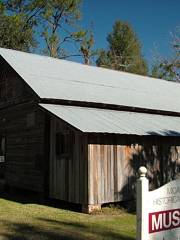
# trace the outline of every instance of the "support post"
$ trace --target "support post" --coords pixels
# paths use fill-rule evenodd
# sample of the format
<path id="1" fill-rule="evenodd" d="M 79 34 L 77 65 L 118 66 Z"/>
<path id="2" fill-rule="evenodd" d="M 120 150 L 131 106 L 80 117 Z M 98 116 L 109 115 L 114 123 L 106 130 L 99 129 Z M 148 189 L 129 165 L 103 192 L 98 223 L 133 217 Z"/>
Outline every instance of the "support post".
<path id="1" fill-rule="evenodd" d="M 95 212 L 101 211 L 101 204 L 84 204 L 86 205 L 82 205 L 82 212 L 85 213 L 89 214 Z"/>
<path id="2" fill-rule="evenodd" d="M 148 240 L 148 216 L 147 212 L 148 206 L 148 198 L 149 186 L 149 182 L 147 178 L 146 177 L 147 169 L 144 167 L 140 167 L 139 169 L 139 173 L 140 177 L 137 181 L 137 191 L 136 204 L 137 220 L 136 239 L 137 240 Z"/>

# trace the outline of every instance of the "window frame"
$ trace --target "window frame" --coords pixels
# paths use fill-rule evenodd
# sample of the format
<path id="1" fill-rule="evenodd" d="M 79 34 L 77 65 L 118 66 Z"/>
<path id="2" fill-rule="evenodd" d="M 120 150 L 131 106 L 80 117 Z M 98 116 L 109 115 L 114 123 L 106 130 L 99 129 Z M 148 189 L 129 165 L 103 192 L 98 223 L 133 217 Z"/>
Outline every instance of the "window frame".
<path id="1" fill-rule="evenodd" d="M 72 152 L 74 144 L 74 134 L 69 131 L 64 132 L 58 131 L 55 135 L 55 155 L 57 159 L 68 158 L 69 158 Z"/>

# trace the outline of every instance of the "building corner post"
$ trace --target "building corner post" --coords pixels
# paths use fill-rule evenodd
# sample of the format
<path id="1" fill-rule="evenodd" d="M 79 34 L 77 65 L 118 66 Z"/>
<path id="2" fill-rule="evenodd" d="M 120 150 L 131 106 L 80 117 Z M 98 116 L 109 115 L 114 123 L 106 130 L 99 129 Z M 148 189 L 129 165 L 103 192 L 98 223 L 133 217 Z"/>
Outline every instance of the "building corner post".
<path id="1" fill-rule="evenodd" d="M 147 169 L 144 167 L 140 167 L 139 170 L 139 174 L 140 176 L 137 181 L 137 188 L 136 207 L 136 211 L 137 217 L 136 221 L 137 225 L 136 234 L 136 240 L 148 240 L 148 213 L 147 215 L 148 201 L 149 183 L 148 179 L 146 177 Z"/>

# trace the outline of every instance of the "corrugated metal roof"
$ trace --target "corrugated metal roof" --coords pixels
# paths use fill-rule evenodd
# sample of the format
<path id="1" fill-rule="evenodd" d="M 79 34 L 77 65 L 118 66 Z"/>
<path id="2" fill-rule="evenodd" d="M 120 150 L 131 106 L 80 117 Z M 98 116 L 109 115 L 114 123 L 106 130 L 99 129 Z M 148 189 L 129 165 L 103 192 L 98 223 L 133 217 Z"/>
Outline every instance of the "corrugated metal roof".
<path id="1" fill-rule="evenodd" d="M 180 99 L 179 95 L 180 91 L 180 84 L 174 83 L 133 74 L 105 69 L 92 66 L 88 66 L 68 61 L 47 57 L 10 50 L 0 48 L 0 54 L 31 87 L 41 98 L 46 98 L 70 100 L 111 104 L 150 109 L 162 110 L 180 112 Z"/>
<path id="2" fill-rule="evenodd" d="M 172 136 L 176 136 L 180 135 L 180 117 L 165 116 L 152 114 L 140 113 L 121 111 L 102 109 L 81 107 L 69 106 L 58 105 L 46 104 L 38 104 L 42 107 L 68 123 L 83 132 L 92 133 L 110 133 L 121 134 L 146 135 L 153 135 Z"/>

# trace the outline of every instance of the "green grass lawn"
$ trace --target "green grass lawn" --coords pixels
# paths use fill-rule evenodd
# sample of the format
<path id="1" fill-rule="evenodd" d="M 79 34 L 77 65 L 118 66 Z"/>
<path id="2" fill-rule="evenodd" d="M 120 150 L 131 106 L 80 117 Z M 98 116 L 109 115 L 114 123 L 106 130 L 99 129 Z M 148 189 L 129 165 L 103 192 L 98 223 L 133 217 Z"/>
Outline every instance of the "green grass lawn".
<path id="1" fill-rule="evenodd" d="M 0 198 L 0 240 L 63 240 L 102 240 L 135 240 L 135 215 L 127 213 L 123 210 L 110 208 L 104 208 L 101 213 L 89 215 L 66 210 L 35 204 L 24 204 L 11 201 Z"/>

